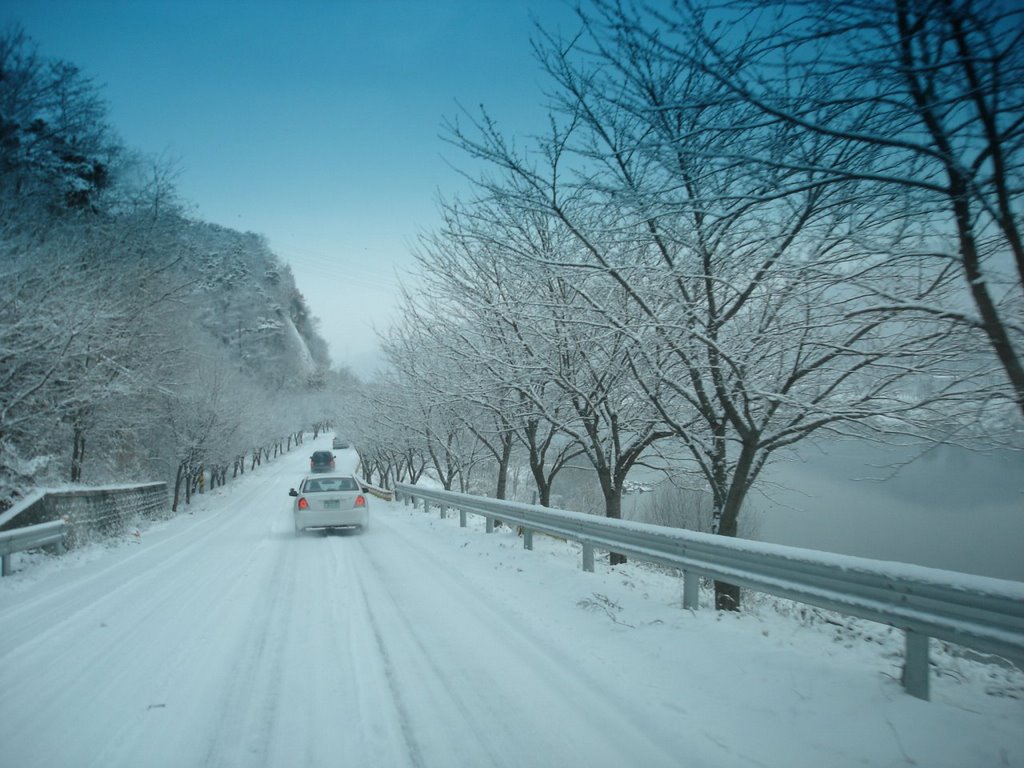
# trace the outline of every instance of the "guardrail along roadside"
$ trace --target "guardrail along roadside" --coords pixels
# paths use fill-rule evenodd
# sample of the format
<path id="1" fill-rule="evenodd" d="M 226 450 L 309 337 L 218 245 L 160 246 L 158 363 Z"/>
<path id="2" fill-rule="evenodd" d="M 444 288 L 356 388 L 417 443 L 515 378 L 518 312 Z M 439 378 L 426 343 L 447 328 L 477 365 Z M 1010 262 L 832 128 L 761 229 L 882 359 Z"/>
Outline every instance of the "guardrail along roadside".
<path id="1" fill-rule="evenodd" d="M 0 516 L 0 556 L 2 560 L 0 575 L 9 575 L 12 568 L 11 556 L 17 552 L 52 545 L 59 553 L 91 540 L 118 535 L 125 532 L 129 526 L 142 520 L 158 519 L 167 515 L 170 509 L 166 482 L 157 482 L 134 485 L 116 485 L 38 492 L 22 500 Z"/>
<path id="2" fill-rule="evenodd" d="M 486 532 L 493 532 L 495 519 L 522 527 L 524 547 L 532 550 L 534 531 L 572 540 L 582 545 L 582 570 L 593 571 L 595 549 L 619 552 L 635 559 L 678 568 L 683 574 L 683 608 L 698 609 L 700 578 L 713 579 L 898 628 L 905 632 L 905 652 L 902 682 L 908 693 L 921 699 L 929 699 L 929 642 L 931 637 L 1002 658 L 1024 670 L 1024 583 L 909 565 L 718 536 L 404 484 L 398 484 L 395 491 L 407 504 L 421 505 L 425 513 L 436 505 L 444 517 L 450 508 L 460 512 L 460 525 L 465 527 L 467 512 L 486 517 Z"/>

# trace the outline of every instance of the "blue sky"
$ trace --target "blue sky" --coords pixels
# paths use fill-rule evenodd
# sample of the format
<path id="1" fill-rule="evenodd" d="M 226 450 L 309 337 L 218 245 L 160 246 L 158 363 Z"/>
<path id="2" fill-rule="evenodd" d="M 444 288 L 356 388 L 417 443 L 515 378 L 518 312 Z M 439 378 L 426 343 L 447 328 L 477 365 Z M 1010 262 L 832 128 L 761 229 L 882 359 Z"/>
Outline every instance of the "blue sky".
<path id="1" fill-rule="evenodd" d="M 116 130 L 130 148 L 176 160 L 178 190 L 198 218 L 266 235 L 279 256 L 292 265 L 300 289 L 319 318 L 334 360 L 360 370 L 373 363 L 375 343 L 372 326 L 385 327 L 393 310 L 394 270 L 408 268 L 410 248 L 419 232 L 435 226 L 437 193 L 450 195 L 466 188 L 463 179 L 449 166 L 463 159 L 440 138 L 443 119 L 483 103 L 511 133 L 543 129 L 543 79 L 529 48 L 535 20 L 549 30 L 573 31 L 576 26 L 572 8 L 561 0 L 374 0 L 229 2 L 225 0 L 3 0 L 0 23 L 19 22 L 44 54 L 74 62 L 100 85 Z"/>

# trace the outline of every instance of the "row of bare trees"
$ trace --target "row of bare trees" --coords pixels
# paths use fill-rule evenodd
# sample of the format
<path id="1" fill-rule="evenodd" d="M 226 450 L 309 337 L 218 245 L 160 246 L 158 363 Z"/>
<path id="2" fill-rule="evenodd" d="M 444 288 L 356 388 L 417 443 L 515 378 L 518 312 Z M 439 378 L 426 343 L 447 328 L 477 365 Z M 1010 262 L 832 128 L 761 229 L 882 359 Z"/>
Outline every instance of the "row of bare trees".
<path id="1" fill-rule="evenodd" d="M 536 53 L 550 84 L 550 120 L 545 133 L 514 142 L 484 110 L 450 122 L 448 136 L 475 170 L 472 198 L 442 202 L 444 224 L 423 238 L 417 253 L 420 270 L 404 296 L 404 312 L 384 345 L 395 370 L 373 390 L 367 409 L 374 423 L 393 425 L 377 442 L 399 452 L 413 445 L 445 487 L 465 481 L 475 462 L 497 468 L 500 497 L 513 449 L 528 462 L 542 504 L 548 502 L 555 477 L 569 460 L 591 465 L 601 485 L 606 516 L 620 517 L 622 492 L 629 470 L 652 460 L 683 462 L 712 497 L 713 531 L 734 537 L 747 496 L 769 461 L 805 440 L 834 434 L 886 441 L 980 440 L 987 445 L 1019 441 L 1024 405 L 1020 358 L 1024 333 L 1024 279 L 1019 238 L 1023 123 L 1021 13 L 992 3 L 897 0 L 698 3 L 680 0 L 670 6 L 596 0 L 580 11 L 580 33 L 567 39 L 539 31 Z M 738 588 L 717 584 L 717 607 L 738 608 Z"/>

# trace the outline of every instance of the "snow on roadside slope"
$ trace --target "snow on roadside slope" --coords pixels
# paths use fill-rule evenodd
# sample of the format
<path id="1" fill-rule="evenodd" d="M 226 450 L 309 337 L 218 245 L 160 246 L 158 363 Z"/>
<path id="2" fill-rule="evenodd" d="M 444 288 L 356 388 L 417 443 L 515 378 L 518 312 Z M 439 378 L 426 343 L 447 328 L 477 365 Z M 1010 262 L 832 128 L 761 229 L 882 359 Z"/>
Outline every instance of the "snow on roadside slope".
<path id="1" fill-rule="evenodd" d="M 591 654 L 624 689 L 638 680 L 659 680 L 647 693 L 662 711 L 676 711 L 663 726 L 691 729 L 723 747 L 731 757 L 720 765 L 807 766 L 819 765 L 1024 766 L 1024 673 L 1012 667 L 969 660 L 950 653 L 947 645 L 932 642 L 932 702 L 922 702 L 904 693 L 899 680 L 903 656 L 903 634 L 892 628 L 745 591 L 746 606 L 741 614 L 682 610 L 682 579 L 657 566 L 635 562 L 613 568 L 599 561 L 594 575 L 582 572 L 579 546 L 536 534 L 532 553 L 524 550 L 513 529 L 505 527 L 488 536 L 482 519 L 469 516 L 469 528 L 460 530 L 457 516 L 444 519 L 406 508 L 408 523 L 417 536 L 428 537 L 435 547 L 458 547 L 457 561 L 467 578 L 485 581 L 495 590 L 495 599 L 514 604 L 537 621 L 541 605 L 551 611 L 541 619 L 551 627 L 551 634 L 580 638 L 579 654 Z M 700 595 L 703 607 L 714 601 L 710 588 Z"/>
<path id="2" fill-rule="evenodd" d="M 143 560 L 147 549 L 180 541 L 199 548 L 203 540 L 190 532 L 204 525 L 223 534 L 215 519 L 230 515 L 220 507 L 245 495 L 250 530 L 241 531 L 244 541 L 224 540 L 223 568 L 254 579 L 266 558 L 301 547 L 309 555 L 359 556 L 353 563 L 382 562 L 390 590 L 401 599 L 409 583 L 420 582 L 416 602 L 394 604 L 406 617 L 405 631 L 421 632 L 438 668 L 449 670 L 472 664 L 467 647 L 482 655 L 493 679 L 494 708 L 499 709 L 508 681 L 531 679 L 522 659 L 471 622 L 461 621 L 457 627 L 426 627 L 431 615 L 453 619 L 451 600 L 490 605 L 532 638 L 541 638 L 567 681 L 600 681 L 600 695 L 615 694 L 606 704 L 621 715 L 624 728 L 646 730 L 653 744 L 678 745 L 679 766 L 950 766 L 1024 766 L 1024 681 L 1018 672 L 937 653 L 932 703 L 906 696 L 898 682 L 902 645 L 900 634 L 881 626 L 834 616 L 766 598 L 750 600 L 743 615 L 681 609 L 681 581 L 662 570 L 634 563 L 612 569 L 599 562 L 596 574 L 580 572 L 577 547 L 538 535 L 531 553 L 507 527 L 486 536 L 481 519 L 470 517 L 470 528 L 460 529 L 457 517 L 442 519 L 396 504 L 373 503 L 374 527 L 367 536 L 297 541 L 283 534 L 287 481 L 260 469 L 219 493 L 200 497 L 191 514 L 141 530 L 141 541 L 73 553 L 63 560 L 34 557 L 16 562 L 17 573 L 0 581 L 0 617 L 6 617 L 5 635 L 20 635 L 22 648 L 34 643 L 35 628 L 17 625 L 21 618 L 102 569 L 119 575 L 118 561 Z M 493 721 L 494 764 L 530 766 L 548 764 L 535 747 L 551 734 L 507 732 L 515 723 Z M 445 680 L 456 701 L 479 701 L 489 696 L 467 674 Z M 455 744 L 442 762 L 383 762 L 379 764 L 461 765 Z M 237 730 L 244 724 L 211 709 L 210 716 Z M 0 707 L 0 721 L 12 715 L 17 702 L 8 697 Z M 408 711 L 409 722 L 426 721 L 437 713 Z M 184 610 L 168 592 L 161 610 Z M 208 657 L 199 673 L 223 674 Z M 456 721 L 474 714 L 455 710 L 440 714 Z M 293 453 L 297 468 L 307 461 L 309 449 Z M 451 632 L 481 632 L 454 644 Z M 577 701 L 580 712 L 597 712 L 592 702 Z M 235 567 L 227 558 L 236 548 L 244 559 Z M 256 509 L 262 498 L 274 501 L 265 513 Z M 321 603 L 314 601 L 292 607 L 307 612 Z M 379 629 L 386 634 L 398 624 L 385 622 Z M 274 764 L 265 752 L 255 764 Z M 294 716 L 282 711 L 273 714 L 288 721 Z M 0 679 L 15 671 L 0 669 Z M 609 763 L 591 760 L 589 768 Z M 277 575 L 263 587 L 281 582 Z"/>

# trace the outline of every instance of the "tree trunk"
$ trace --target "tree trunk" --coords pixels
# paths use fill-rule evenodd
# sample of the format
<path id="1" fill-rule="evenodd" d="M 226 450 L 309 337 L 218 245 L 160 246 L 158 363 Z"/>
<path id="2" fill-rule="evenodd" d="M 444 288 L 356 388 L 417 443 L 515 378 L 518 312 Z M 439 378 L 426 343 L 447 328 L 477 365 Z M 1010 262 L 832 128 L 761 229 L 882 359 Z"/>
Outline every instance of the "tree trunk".
<path id="1" fill-rule="evenodd" d="M 971 225 L 971 215 L 966 202 L 966 190 L 954 199 L 954 208 L 960 243 L 961 258 L 966 280 L 974 303 L 978 310 L 983 330 L 1013 389 L 1018 410 L 1024 416 L 1024 367 L 1017 355 L 1003 319 L 989 290 L 989 285 L 981 271 L 981 263 Z"/>
<path id="2" fill-rule="evenodd" d="M 617 488 L 612 481 L 610 470 L 598 470 L 599 479 L 601 483 L 605 504 L 605 517 L 613 519 L 621 519 L 621 488 Z M 624 564 L 628 561 L 624 554 L 613 552 L 609 552 L 609 563 L 612 566 Z"/>
<path id="3" fill-rule="evenodd" d="M 617 493 L 611 498 L 606 500 L 606 516 L 615 519 L 621 519 L 621 494 Z M 624 554 L 613 552 L 609 552 L 609 562 L 611 566 L 624 564 L 628 561 Z"/>
<path id="4" fill-rule="evenodd" d="M 73 449 L 71 461 L 71 471 L 70 478 L 72 483 L 80 482 L 82 474 L 82 466 L 84 458 L 85 444 L 85 431 L 77 422 L 74 427 L 73 440 Z"/>
<path id="5" fill-rule="evenodd" d="M 734 537 L 738 534 L 738 516 L 742 507 L 750 480 L 750 476 L 756 451 L 756 439 L 746 441 L 742 448 L 732 475 L 732 481 L 715 531 L 718 535 Z M 740 590 L 738 586 L 715 580 L 715 605 L 717 610 L 739 611 L 740 606 Z"/>
<path id="6" fill-rule="evenodd" d="M 508 473 L 512 449 L 512 441 L 510 432 L 502 435 L 502 451 L 499 461 L 497 485 L 495 499 L 506 500 Z"/>
<path id="7" fill-rule="evenodd" d="M 530 450 L 529 465 L 537 490 L 539 498 L 538 502 L 541 506 L 548 507 L 550 506 L 551 483 L 545 475 L 543 461 L 538 451 L 531 445 Z"/>
<path id="8" fill-rule="evenodd" d="M 178 466 L 175 479 L 172 503 L 171 512 L 177 512 L 179 503 L 182 480 L 184 472 L 184 462 L 180 462 Z"/>
<path id="9" fill-rule="evenodd" d="M 545 482 L 541 485 L 538 485 L 538 504 L 544 507 L 550 507 L 551 484 Z"/>

